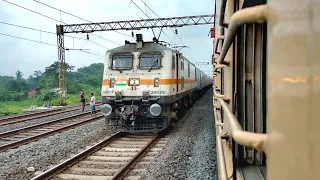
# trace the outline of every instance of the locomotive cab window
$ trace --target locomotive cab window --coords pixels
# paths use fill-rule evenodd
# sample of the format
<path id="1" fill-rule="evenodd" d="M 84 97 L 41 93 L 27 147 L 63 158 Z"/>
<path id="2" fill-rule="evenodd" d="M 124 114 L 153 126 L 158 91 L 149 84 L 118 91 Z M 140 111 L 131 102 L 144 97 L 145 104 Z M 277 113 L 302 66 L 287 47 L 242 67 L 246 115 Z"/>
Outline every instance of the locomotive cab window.
<path id="1" fill-rule="evenodd" d="M 142 69 L 159 69 L 161 68 L 161 64 L 162 54 L 159 52 L 152 52 L 148 53 L 142 53 L 139 58 L 139 68 Z"/>
<path id="2" fill-rule="evenodd" d="M 175 57 L 173 53 L 172 58 L 172 70 L 175 70 Z"/>
<path id="3" fill-rule="evenodd" d="M 112 56 L 111 69 L 114 70 L 128 70 L 132 69 L 133 63 L 133 55 L 131 54 L 115 54 Z"/>
<path id="4" fill-rule="evenodd" d="M 184 70 L 184 61 L 185 60 L 181 59 L 181 70 Z"/>

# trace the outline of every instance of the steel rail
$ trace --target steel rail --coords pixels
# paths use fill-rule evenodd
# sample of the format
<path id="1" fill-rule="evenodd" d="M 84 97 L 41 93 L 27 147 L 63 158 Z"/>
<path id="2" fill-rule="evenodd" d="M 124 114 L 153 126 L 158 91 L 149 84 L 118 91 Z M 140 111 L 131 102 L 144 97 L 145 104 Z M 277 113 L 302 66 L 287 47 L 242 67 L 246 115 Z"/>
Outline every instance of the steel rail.
<path id="1" fill-rule="evenodd" d="M 77 109 L 75 107 L 79 106 L 79 104 L 75 105 L 73 105 L 68 107 L 64 107 L 53 109 L 41 110 L 38 112 L 31 113 L 27 114 L 16 115 L 14 116 L 4 117 L 0 118 L 0 123 L 9 121 L 10 120 L 18 118 L 26 118 L 31 116 L 35 116 L 39 114 L 49 113 L 52 112 L 65 110 L 71 108 Z M 98 105 L 102 103 L 100 102 L 95 103 Z M 88 103 L 86 103 L 86 106 L 90 104 Z"/>
<path id="2" fill-rule="evenodd" d="M 80 122 L 65 126 L 64 126 L 60 128 L 56 129 L 46 132 L 29 137 L 16 141 L 15 141 L 11 143 L 0 146 L 0 151 L 2 151 L 19 146 L 20 145 L 45 137 L 55 133 L 59 132 L 79 126 L 101 118 L 104 116 L 102 115 L 100 115 L 95 117 L 89 118 L 85 120 L 80 121 Z"/>
<path id="3" fill-rule="evenodd" d="M 122 132 L 118 132 L 107 139 L 102 141 L 97 144 L 78 154 L 61 163 L 31 179 L 32 180 L 44 180 L 49 179 L 55 176 L 71 167 L 75 164 L 86 158 L 96 152 L 105 147 L 111 143 L 116 141 L 118 139 L 125 136 L 126 135 L 128 135 L 128 133 Z M 114 175 L 113 175 L 112 179 L 123 179 L 131 170 L 144 155 L 164 136 L 166 131 L 168 130 L 164 130 L 160 132 L 147 143 L 133 158 Z"/>
<path id="4" fill-rule="evenodd" d="M 144 146 L 130 161 L 113 176 L 112 180 L 119 180 L 123 179 L 144 155 L 148 153 L 151 148 L 162 138 L 165 133 L 164 134 L 164 131 L 160 132 L 154 137 L 149 141 L 149 143 Z"/>
<path id="5" fill-rule="evenodd" d="M 1 119 L 0 123 L 0 127 L 1 126 L 17 123 L 35 119 L 49 116 L 63 113 L 73 111 L 77 109 L 75 107 L 74 109 L 70 109 L 68 110 L 62 111 L 62 109 L 49 111 L 46 111 L 42 113 L 37 114 L 33 116 L 31 116 L 23 117 L 23 116 L 19 118 L 8 119 L 8 120 L 6 119 L 2 121 Z"/>
<path id="6" fill-rule="evenodd" d="M 64 121 L 77 117 L 85 115 L 90 113 L 92 112 L 85 112 L 87 113 L 73 115 L 71 116 L 66 117 L 51 121 L 38 124 L 29 126 L 28 127 L 20 128 L 15 130 L 9 131 L 2 133 L 0 133 L 0 138 L 8 137 L 9 136 L 23 132 L 29 131 L 35 129 L 45 126 L 46 126 L 60 122 Z M 97 112 L 99 111 L 101 110 L 97 110 Z"/>
<path id="7" fill-rule="evenodd" d="M 104 140 L 90 148 L 76 155 L 61 163 L 31 179 L 32 180 L 46 180 L 51 178 L 70 167 L 74 164 L 80 161 L 85 158 L 94 153 L 98 150 L 111 143 L 117 139 L 124 136 L 127 133 L 119 132 Z"/>
<path id="8" fill-rule="evenodd" d="M 18 118 L 23 118 L 33 116 L 44 113 L 59 111 L 63 109 L 64 108 L 57 108 L 55 109 L 41 110 L 38 112 L 26 114 L 24 114 L 12 116 L 0 118 L 0 122 L 6 121 Z"/>
<path id="9" fill-rule="evenodd" d="M 4 121 L 4 122 L 0 120 L 0 126 L 1 126 L 17 123 L 24 122 L 29 120 L 33 120 L 39 118 L 51 116 L 53 115 L 65 113 L 77 110 L 79 109 L 76 107 L 71 107 L 69 108 L 63 109 L 59 109 L 59 111 L 57 112 L 53 110 L 54 111 L 47 111 L 42 113 L 38 113 L 41 115 L 29 116 L 28 116 L 24 119 L 20 119 L 15 120 L 11 118 L 9 122 L 6 118 Z M 98 104 L 97 108 L 99 106 Z M 21 118 L 23 118 L 22 116 Z"/>

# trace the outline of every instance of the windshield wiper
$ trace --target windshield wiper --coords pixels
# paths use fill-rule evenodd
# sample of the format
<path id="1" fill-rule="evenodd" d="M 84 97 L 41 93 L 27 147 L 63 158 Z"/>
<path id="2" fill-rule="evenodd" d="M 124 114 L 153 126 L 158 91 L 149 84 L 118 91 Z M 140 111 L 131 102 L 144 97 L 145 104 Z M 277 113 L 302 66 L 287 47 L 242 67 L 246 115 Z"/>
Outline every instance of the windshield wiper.
<path id="1" fill-rule="evenodd" d="M 120 71 L 118 72 L 122 73 L 122 70 L 117 68 L 118 67 L 114 67 L 114 69 Z"/>
<path id="2" fill-rule="evenodd" d="M 158 58 L 156 61 L 155 60 L 153 64 L 148 71 L 149 73 L 153 68 L 154 67 L 158 64 Z"/>

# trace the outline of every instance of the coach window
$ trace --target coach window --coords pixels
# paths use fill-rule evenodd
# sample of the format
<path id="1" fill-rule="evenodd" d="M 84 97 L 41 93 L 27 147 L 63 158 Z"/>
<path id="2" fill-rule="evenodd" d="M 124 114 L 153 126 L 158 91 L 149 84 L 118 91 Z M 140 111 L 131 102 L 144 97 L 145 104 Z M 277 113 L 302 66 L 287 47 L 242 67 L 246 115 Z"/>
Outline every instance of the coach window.
<path id="1" fill-rule="evenodd" d="M 190 63 L 188 63 L 188 79 L 190 76 Z"/>
<path id="2" fill-rule="evenodd" d="M 181 85 L 181 89 L 185 88 L 184 87 L 184 77 L 181 77 L 182 82 Z"/>
<path id="3" fill-rule="evenodd" d="M 133 65 L 133 54 L 128 53 L 126 54 L 114 54 L 112 57 L 111 69 L 114 70 L 128 70 L 132 69 Z"/>
<path id="4" fill-rule="evenodd" d="M 173 53 L 172 58 L 172 69 L 175 70 L 175 57 Z"/>
<path id="5" fill-rule="evenodd" d="M 181 59 L 181 70 L 184 70 L 184 59 Z"/>
<path id="6" fill-rule="evenodd" d="M 161 52 L 147 52 L 149 53 L 144 53 L 140 54 L 139 61 L 139 68 L 142 69 L 160 69 L 161 67 L 161 62 L 162 56 Z"/>

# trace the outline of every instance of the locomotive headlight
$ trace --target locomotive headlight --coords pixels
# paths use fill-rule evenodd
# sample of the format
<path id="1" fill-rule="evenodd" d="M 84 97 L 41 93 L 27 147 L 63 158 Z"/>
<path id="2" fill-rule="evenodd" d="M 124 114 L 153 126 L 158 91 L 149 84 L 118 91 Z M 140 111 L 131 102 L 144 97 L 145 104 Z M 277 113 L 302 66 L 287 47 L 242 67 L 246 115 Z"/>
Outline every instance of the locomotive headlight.
<path id="1" fill-rule="evenodd" d="M 151 115 L 155 116 L 159 116 L 161 113 L 162 109 L 160 105 L 156 103 L 152 104 L 149 109 L 149 110 L 151 114 Z"/>
<path id="2" fill-rule="evenodd" d="M 110 115 L 112 111 L 112 107 L 108 104 L 103 104 L 100 109 L 101 113 L 105 116 L 109 116 Z"/>
<path id="3" fill-rule="evenodd" d="M 154 78 L 154 87 L 159 87 L 159 78 Z"/>
<path id="4" fill-rule="evenodd" d="M 132 86 L 139 86 L 140 82 L 139 78 L 129 78 L 129 85 Z"/>

